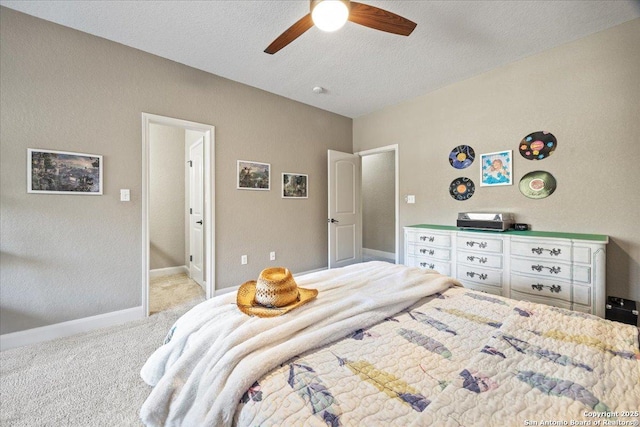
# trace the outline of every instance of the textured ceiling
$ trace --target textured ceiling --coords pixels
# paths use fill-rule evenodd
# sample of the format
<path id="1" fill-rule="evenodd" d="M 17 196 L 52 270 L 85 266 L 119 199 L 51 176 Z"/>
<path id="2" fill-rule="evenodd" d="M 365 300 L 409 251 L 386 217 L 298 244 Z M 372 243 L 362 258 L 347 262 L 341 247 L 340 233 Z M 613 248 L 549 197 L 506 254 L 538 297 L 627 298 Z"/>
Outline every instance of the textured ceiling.
<path id="1" fill-rule="evenodd" d="M 0 0 L 1 5 L 98 36 L 335 113 L 354 118 L 400 102 L 562 44 L 640 17 L 640 2 L 631 0 L 605 1 L 590 0 L 550 1 L 360 1 L 401 15 L 417 23 L 417 29 L 408 37 L 397 36 L 349 23 L 336 33 L 328 33 L 312 28 L 275 55 L 264 54 L 263 50 L 281 33 L 309 11 L 309 1 L 244 0 L 182 1 L 10 1 Z M 325 88 L 325 93 L 316 94 L 312 90 L 316 85 Z"/>

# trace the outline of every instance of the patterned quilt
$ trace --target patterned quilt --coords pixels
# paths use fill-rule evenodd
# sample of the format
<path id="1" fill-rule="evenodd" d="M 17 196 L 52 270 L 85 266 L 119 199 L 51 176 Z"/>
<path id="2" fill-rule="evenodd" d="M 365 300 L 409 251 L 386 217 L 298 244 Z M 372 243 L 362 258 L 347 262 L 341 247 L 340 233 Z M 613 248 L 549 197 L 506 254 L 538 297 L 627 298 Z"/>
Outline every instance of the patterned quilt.
<path id="1" fill-rule="evenodd" d="M 295 357 L 260 379 L 244 394 L 235 416 L 235 424 L 243 426 L 409 426 L 608 425 L 637 425 L 640 405 L 640 358 L 637 328 L 575 312 L 488 295 L 462 288 L 452 288 L 432 296 L 368 329 L 361 329 L 330 345 Z"/>

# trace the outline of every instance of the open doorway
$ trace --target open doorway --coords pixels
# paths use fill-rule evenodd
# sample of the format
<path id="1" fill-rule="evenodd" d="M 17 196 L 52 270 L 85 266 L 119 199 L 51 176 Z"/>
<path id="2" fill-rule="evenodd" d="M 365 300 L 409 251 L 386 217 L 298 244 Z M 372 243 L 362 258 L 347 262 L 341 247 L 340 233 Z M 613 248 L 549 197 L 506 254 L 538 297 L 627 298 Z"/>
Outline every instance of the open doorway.
<path id="1" fill-rule="evenodd" d="M 362 255 L 363 261 L 378 260 L 398 263 L 398 207 L 398 178 L 397 145 L 356 153 L 362 157 L 361 165 L 362 228 Z"/>
<path id="2" fill-rule="evenodd" d="M 213 235 L 214 231 L 213 208 L 213 127 L 186 121 L 143 113 L 143 275 L 143 308 L 146 315 L 153 314 L 189 300 L 208 298 L 214 294 L 214 254 Z"/>

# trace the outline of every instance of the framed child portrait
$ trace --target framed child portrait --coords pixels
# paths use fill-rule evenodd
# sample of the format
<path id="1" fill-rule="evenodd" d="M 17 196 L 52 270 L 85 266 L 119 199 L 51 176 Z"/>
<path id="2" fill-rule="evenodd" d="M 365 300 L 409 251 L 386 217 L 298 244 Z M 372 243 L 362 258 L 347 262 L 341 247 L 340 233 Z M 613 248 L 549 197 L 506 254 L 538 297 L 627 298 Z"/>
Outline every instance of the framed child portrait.
<path id="1" fill-rule="evenodd" d="M 490 153 L 481 154 L 480 158 L 481 172 L 481 186 L 496 186 L 511 185 L 513 184 L 512 175 L 512 150 L 508 150 L 504 151 Z"/>

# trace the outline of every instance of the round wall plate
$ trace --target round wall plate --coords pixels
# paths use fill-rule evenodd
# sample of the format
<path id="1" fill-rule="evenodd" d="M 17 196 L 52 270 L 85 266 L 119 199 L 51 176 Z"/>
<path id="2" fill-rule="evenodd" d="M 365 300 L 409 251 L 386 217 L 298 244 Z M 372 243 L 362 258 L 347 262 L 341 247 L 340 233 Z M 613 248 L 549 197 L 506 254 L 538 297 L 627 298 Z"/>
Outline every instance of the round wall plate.
<path id="1" fill-rule="evenodd" d="M 449 155 L 449 161 L 452 167 L 459 169 L 463 169 L 469 167 L 473 162 L 475 158 L 475 152 L 473 148 L 467 145 L 459 145 L 452 150 Z"/>
<path id="2" fill-rule="evenodd" d="M 540 131 L 529 134 L 523 139 L 519 146 L 520 155 L 529 160 L 542 160 L 548 157 L 553 153 L 557 146 L 557 141 L 554 135 L 545 131 Z"/>
<path id="3" fill-rule="evenodd" d="M 527 173 L 520 181 L 519 188 L 522 194 L 529 198 L 536 199 L 540 199 L 548 197 L 555 191 L 557 183 L 553 175 L 545 171 L 535 171 Z"/>
<path id="4" fill-rule="evenodd" d="M 450 185 L 449 190 L 451 197 L 458 201 L 462 201 L 467 200 L 472 197 L 475 191 L 475 185 L 472 180 L 466 177 L 459 177 L 452 181 Z"/>

